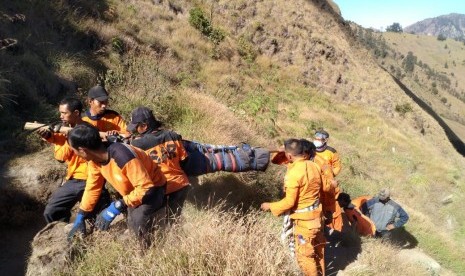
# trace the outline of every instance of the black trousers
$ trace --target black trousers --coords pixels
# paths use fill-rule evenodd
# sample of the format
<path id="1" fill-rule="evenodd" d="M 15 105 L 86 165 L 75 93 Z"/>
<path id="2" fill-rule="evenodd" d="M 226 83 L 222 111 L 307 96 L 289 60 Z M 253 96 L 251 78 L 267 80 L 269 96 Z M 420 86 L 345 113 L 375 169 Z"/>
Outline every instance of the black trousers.
<path id="1" fill-rule="evenodd" d="M 165 196 L 165 200 L 163 205 L 167 207 L 167 213 L 168 223 L 172 223 L 173 222 L 181 215 L 184 204 L 184 203 L 191 188 L 191 187 L 190 183 L 189 185 L 182 188 Z"/>
<path id="2" fill-rule="evenodd" d="M 69 222 L 71 215 L 71 210 L 77 202 L 81 200 L 85 187 L 86 181 L 78 179 L 70 179 L 64 183 L 52 194 L 45 208 L 44 215 L 46 222 L 49 223 L 55 221 L 60 221 Z M 110 196 L 107 189 L 103 188 L 99 201 L 93 211 L 86 218 L 93 218 L 104 208 L 110 204 Z"/>
<path id="3" fill-rule="evenodd" d="M 134 208 L 128 206 L 128 216 L 127 220 L 128 228 L 136 234 L 140 238 L 144 240 L 148 241 L 149 235 L 158 221 L 156 215 L 157 211 L 163 207 L 163 202 L 165 194 L 166 185 L 159 187 L 153 187 L 149 189 L 142 199 L 142 204 Z"/>

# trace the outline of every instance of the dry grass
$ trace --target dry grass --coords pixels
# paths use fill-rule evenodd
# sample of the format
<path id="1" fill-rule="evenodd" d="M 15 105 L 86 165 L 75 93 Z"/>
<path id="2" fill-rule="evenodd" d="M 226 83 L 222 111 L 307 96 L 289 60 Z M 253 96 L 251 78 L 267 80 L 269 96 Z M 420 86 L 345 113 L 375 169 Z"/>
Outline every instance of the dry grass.
<path id="1" fill-rule="evenodd" d="M 401 275 L 410 276 L 429 275 L 433 275 L 424 268 L 419 265 L 415 265 L 407 260 L 400 257 L 399 250 L 385 243 L 383 243 L 378 240 L 365 240 L 362 247 L 362 253 L 358 256 L 357 260 L 346 268 L 342 274 L 344 276 L 379 275 Z"/>
<path id="2" fill-rule="evenodd" d="M 221 211 L 219 206 L 206 210 L 197 210 L 192 205 L 188 205 L 184 213 L 184 219 L 180 224 L 170 229 L 161 237 L 157 238 L 151 248 L 142 254 L 137 243 L 130 239 L 119 238 L 115 240 L 114 235 L 99 235 L 88 244 L 79 262 L 75 262 L 71 268 L 59 274 L 70 275 L 297 275 L 298 271 L 294 262 L 288 254 L 287 250 L 278 239 L 278 226 L 275 219 L 271 219 L 253 212 L 241 217 L 238 213 Z"/>
<path id="3" fill-rule="evenodd" d="M 97 41 L 98 47 L 81 54 L 62 52 L 48 60 L 56 61 L 55 73 L 79 82 L 82 88 L 95 81 L 95 76 L 105 72 L 105 81 L 113 99 L 111 107 L 127 117 L 133 108 L 142 104 L 151 108 L 160 119 L 187 138 L 210 143 L 235 143 L 243 141 L 273 148 L 277 142 L 293 136 L 309 137 L 315 128 L 324 127 L 331 133 L 330 143 L 341 153 L 344 167 L 339 179 L 344 189 L 354 196 L 376 193 L 381 186 L 392 186 L 396 198 L 405 206 L 422 214 L 431 222 L 436 221 L 428 231 L 420 227 L 412 227 L 412 234 L 419 237 L 420 245 L 439 258 L 448 258 L 444 251 L 456 251 L 458 257 L 464 251 L 449 242 L 443 252 L 437 252 L 434 241 L 443 241 L 442 235 L 463 242 L 463 223 L 452 223 L 450 229 L 442 229 L 448 220 L 462 222 L 465 215 L 458 211 L 465 188 L 463 157 L 459 156 L 448 142 L 439 126 L 413 103 L 372 60 L 367 51 L 359 48 L 352 40 L 346 26 L 321 8 L 323 1 L 191 1 L 152 1 L 132 0 L 127 2 L 105 1 L 109 6 L 102 16 L 78 16 L 66 12 L 66 6 L 57 5 L 54 9 L 67 16 L 75 32 Z M 268 255 L 264 250 L 248 251 L 254 248 L 266 248 L 264 239 L 254 234 L 259 232 L 266 237 L 276 234 L 274 224 L 261 217 L 253 219 L 249 216 L 238 218 L 228 213 L 200 212 L 191 208 L 186 214 L 186 222 L 169 232 L 165 239 L 158 242 L 159 247 L 145 255 L 126 259 L 127 242 L 113 241 L 108 237 L 92 244 L 80 259 L 71 265 L 82 274 L 102 273 L 117 274 L 133 273 L 150 274 L 163 262 L 181 274 L 185 272 L 238 275 L 248 272 L 240 269 L 259 269 L 257 275 L 276 265 L 283 270 L 265 271 L 269 274 L 292 273 L 288 262 Z M 189 9 L 198 4 L 206 11 L 213 11 L 213 25 L 225 30 L 227 37 L 217 48 L 188 23 Z M 277 169 L 266 173 L 266 179 L 246 184 L 265 189 L 267 184 L 281 182 Z M 253 267 L 243 256 L 242 245 L 255 261 L 263 256 L 270 267 L 261 262 Z M 413 111 L 402 117 L 395 110 L 396 105 L 405 103 L 413 105 Z M 211 177 L 210 187 L 228 186 L 228 177 Z M 248 60 L 239 52 L 242 48 L 256 53 L 256 60 Z M 21 84 L 21 79 L 41 79 L 34 70 L 14 82 Z M 441 205 L 440 199 L 450 194 L 456 196 L 450 205 Z M 178 247 L 166 246 L 179 238 L 182 242 L 182 250 L 177 254 Z M 32 64 L 40 63 L 40 59 L 24 56 Z M 409 224 L 421 224 L 422 220 L 413 217 Z M 223 223 L 239 232 L 235 233 L 223 227 Z M 89 65 L 85 60 L 94 60 L 98 66 Z M 453 257 L 452 268 L 461 260 Z M 47 66 L 26 66 L 43 69 Z M 213 243 L 210 252 L 206 243 Z M 426 134 L 419 134 L 422 126 Z M 228 248 L 235 249 L 229 256 Z"/>

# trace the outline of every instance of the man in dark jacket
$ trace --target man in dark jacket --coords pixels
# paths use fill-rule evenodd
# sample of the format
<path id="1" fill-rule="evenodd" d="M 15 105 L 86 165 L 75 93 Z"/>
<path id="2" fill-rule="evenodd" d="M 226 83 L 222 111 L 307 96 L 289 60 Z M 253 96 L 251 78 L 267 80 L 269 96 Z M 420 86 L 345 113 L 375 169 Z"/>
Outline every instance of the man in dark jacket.
<path id="1" fill-rule="evenodd" d="M 371 199 L 366 202 L 366 206 L 362 206 L 362 210 L 364 213 L 368 212 L 370 218 L 376 226 L 376 236 L 384 238 L 390 238 L 392 230 L 399 228 L 406 224 L 409 218 L 408 214 L 404 210 L 401 206 L 390 198 L 391 193 L 389 188 L 384 188 L 379 192 L 378 196 Z"/>

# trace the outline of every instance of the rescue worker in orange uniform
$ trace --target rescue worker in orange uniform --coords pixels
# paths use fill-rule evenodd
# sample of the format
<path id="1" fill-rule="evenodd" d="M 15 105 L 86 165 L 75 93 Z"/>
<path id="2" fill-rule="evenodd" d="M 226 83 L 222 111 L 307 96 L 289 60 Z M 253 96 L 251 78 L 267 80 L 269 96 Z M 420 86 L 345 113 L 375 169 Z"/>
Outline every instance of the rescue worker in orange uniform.
<path id="1" fill-rule="evenodd" d="M 320 191 L 322 188 L 322 181 L 319 167 L 313 162 L 305 159 L 305 155 L 301 141 L 297 139 L 290 139 L 284 142 L 284 148 L 286 156 L 289 161 L 288 168 L 284 181 L 285 197 L 281 200 L 277 202 L 263 202 L 260 208 L 265 211 L 270 210 L 276 216 L 282 215 L 289 211 L 292 221 L 296 256 L 298 263 L 305 275 L 324 275 L 325 268 L 324 261 L 324 254 L 325 240 L 322 229 L 322 212 L 321 205 L 319 201 Z"/>
<path id="2" fill-rule="evenodd" d="M 372 221 L 368 217 L 364 215 L 360 209 L 362 202 L 365 202 L 372 197 L 366 196 L 360 197 L 351 201 L 350 195 L 346 193 L 340 193 L 337 199 L 338 203 L 343 210 L 352 226 L 359 234 L 363 236 L 374 237 L 376 231 L 376 227 Z"/>
<path id="3" fill-rule="evenodd" d="M 107 136 L 114 135 L 120 135 L 127 136 L 126 125 L 121 115 L 115 111 L 108 109 L 108 105 L 109 97 L 107 92 L 104 87 L 98 85 L 93 87 L 88 91 L 88 95 L 87 99 L 89 107 L 82 119 L 83 120 L 96 127 L 99 131 L 108 133 Z"/>
<path id="4" fill-rule="evenodd" d="M 180 216 L 185 201 L 190 187 L 189 179 L 182 169 L 180 163 L 187 158 L 187 153 L 182 143 L 182 137 L 175 132 L 161 128 L 161 123 L 156 119 L 151 110 L 146 107 L 138 107 L 132 111 L 130 122 L 127 129 L 130 133 L 138 135 L 131 141 L 131 145 L 142 149 L 159 165 L 167 180 L 167 187 L 164 205 L 166 206 L 167 216 L 170 223 Z"/>
<path id="5" fill-rule="evenodd" d="M 49 199 L 44 211 L 44 216 L 47 223 L 55 221 L 60 221 L 69 222 L 71 215 L 71 210 L 76 203 L 80 201 L 84 191 L 87 177 L 87 161 L 76 155 L 69 146 L 66 135 L 58 132 L 55 132 L 48 128 L 40 128 L 37 132 L 46 141 L 54 145 L 54 156 L 57 161 L 67 163 L 67 172 L 65 177 L 66 181 L 56 190 L 53 193 Z M 81 119 L 81 114 L 83 106 L 80 100 L 73 98 L 65 98 L 59 104 L 59 111 L 62 124 L 54 127 L 59 127 L 63 126 L 72 127 L 84 123 Z M 98 211 L 107 206 L 110 202 L 109 192 L 105 188 L 100 198 L 98 206 L 96 209 Z"/>
<path id="6" fill-rule="evenodd" d="M 78 125 L 68 133 L 68 142 L 75 154 L 88 161 L 88 176 L 84 193 L 80 204 L 78 216 L 68 237 L 72 237 L 76 231 L 85 232 L 84 216 L 93 211 L 106 179 L 123 198 L 113 202 L 97 216 L 96 227 L 101 230 L 107 230 L 113 219 L 127 208 L 128 217 L 127 222 L 129 229 L 145 242 L 149 243 L 149 234 L 155 222 L 155 214 L 162 207 L 166 184 L 166 179 L 159 166 L 142 150 L 126 144 L 102 142 L 98 131 L 95 127 L 87 125 Z"/>
<path id="7" fill-rule="evenodd" d="M 336 198 L 340 192 L 340 189 L 337 182 L 335 178 L 339 173 L 341 169 L 341 163 L 339 155 L 335 149 L 327 145 L 327 142 L 329 138 L 329 133 L 324 130 L 318 130 L 315 134 L 313 142 L 316 148 L 316 155 L 325 159 L 331 168 L 333 176 L 332 183 L 333 181 L 332 189 L 324 194 L 323 200 L 322 202 L 326 221 L 329 227 L 339 232 L 342 232 L 343 224 L 343 219 L 341 215 L 342 211 L 340 207 L 336 202 Z"/>

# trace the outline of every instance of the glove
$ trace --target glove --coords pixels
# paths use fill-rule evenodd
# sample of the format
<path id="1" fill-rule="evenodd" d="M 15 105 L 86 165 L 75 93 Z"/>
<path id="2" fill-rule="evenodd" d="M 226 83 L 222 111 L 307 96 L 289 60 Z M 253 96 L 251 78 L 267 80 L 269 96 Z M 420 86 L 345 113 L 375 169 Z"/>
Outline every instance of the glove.
<path id="1" fill-rule="evenodd" d="M 100 230 L 108 230 L 109 226 L 116 216 L 120 214 L 124 210 L 126 206 L 122 200 L 118 200 L 111 203 L 110 206 L 103 210 L 98 216 L 96 220 L 95 227 Z"/>
<path id="2" fill-rule="evenodd" d="M 68 238 L 67 236 L 68 241 L 71 241 L 74 235 L 78 232 L 82 233 L 82 235 L 86 235 L 86 230 L 84 218 L 85 218 L 85 213 L 81 211 L 77 214 L 77 215 L 73 225 L 73 227 L 69 233 L 68 234 Z"/>

